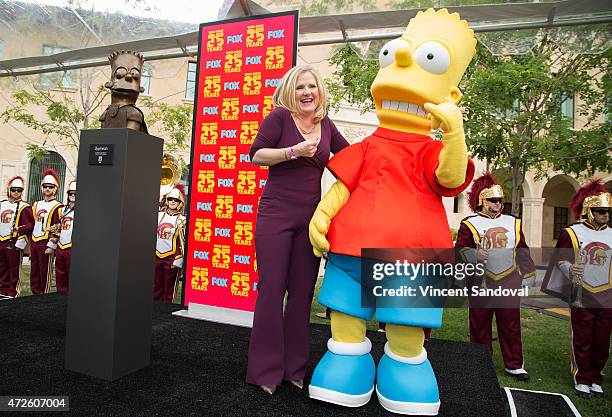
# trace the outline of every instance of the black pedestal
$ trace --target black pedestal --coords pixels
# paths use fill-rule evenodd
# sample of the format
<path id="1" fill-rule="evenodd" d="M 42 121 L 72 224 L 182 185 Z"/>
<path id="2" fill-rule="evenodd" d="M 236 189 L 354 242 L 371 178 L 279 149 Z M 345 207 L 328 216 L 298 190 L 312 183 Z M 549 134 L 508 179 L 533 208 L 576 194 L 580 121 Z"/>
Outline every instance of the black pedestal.
<path id="1" fill-rule="evenodd" d="M 81 135 L 77 172 L 78 190 L 74 227 L 69 299 L 67 315 L 65 364 L 67 369 L 112 381 L 149 365 L 151 340 L 152 302 L 157 217 L 163 143 L 162 139 L 129 129 L 84 130 Z"/>

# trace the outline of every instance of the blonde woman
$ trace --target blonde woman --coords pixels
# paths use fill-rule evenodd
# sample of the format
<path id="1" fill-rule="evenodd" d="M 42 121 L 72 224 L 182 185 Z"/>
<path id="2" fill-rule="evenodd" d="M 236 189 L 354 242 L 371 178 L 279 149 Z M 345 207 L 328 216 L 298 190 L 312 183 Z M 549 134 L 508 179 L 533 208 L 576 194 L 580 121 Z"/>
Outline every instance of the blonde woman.
<path id="1" fill-rule="evenodd" d="M 263 122 L 250 151 L 252 164 L 269 166 L 269 177 L 259 203 L 255 239 L 259 278 L 258 294 L 250 343 L 246 382 L 260 386 L 266 393 L 273 394 L 284 379 L 301 389 L 309 356 L 309 313 L 320 260 L 314 256 L 308 233 L 309 222 L 321 197 L 321 178 L 330 156 L 349 145 L 327 115 L 327 97 L 320 74 L 312 66 L 297 66 L 285 74 L 273 97 L 275 108 Z M 287 303 L 283 311 L 284 294 L 287 293 Z"/>

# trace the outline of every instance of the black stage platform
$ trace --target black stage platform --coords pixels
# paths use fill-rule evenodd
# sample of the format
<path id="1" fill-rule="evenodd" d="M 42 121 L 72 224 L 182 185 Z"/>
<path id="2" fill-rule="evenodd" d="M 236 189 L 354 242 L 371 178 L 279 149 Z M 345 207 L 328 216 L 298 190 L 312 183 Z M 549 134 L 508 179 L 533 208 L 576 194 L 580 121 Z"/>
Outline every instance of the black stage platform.
<path id="1" fill-rule="evenodd" d="M 371 417 L 392 415 L 380 406 L 375 395 L 367 406 L 355 409 L 342 408 L 308 399 L 307 393 L 287 384 L 280 387 L 274 396 L 268 396 L 257 388 L 244 383 L 248 342 L 250 329 L 171 316 L 172 312 L 180 308 L 176 305 L 156 304 L 154 308 L 151 366 L 111 383 L 64 370 L 64 341 L 67 298 L 59 293 L 0 301 L 0 395 L 70 396 L 70 415 L 81 416 L 263 416 L 267 417 L 286 416 L 306 417 L 361 416 Z M 440 386 L 441 405 L 440 416 L 506 417 L 505 405 L 490 356 L 484 347 L 458 342 L 431 340 L 426 347 Z M 312 358 L 308 378 L 314 365 L 323 354 L 330 331 L 329 326 L 313 325 L 311 343 Z M 373 342 L 373 355 L 376 361 L 380 358 L 385 340 L 384 333 L 371 332 L 367 335 Z"/>

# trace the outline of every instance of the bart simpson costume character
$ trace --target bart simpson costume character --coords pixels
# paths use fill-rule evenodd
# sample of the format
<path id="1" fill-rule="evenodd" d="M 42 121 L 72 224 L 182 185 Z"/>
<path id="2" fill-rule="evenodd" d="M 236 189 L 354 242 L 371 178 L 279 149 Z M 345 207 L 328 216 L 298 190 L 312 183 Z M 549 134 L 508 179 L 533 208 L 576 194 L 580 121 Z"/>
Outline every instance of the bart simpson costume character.
<path id="1" fill-rule="evenodd" d="M 452 248 L 452 238 L 441 196 L 456 196 L 468 186 L 474 174 L 474 163 L 468 158 L 463 128 L 462 114 L 457 104 L 462 95 L 457 85 L 475 53 L 476 40 L 466 21 L 462 21 L 457 13 L 449 14 L 445 8 L 438 11 L 430 9 L 416 15 L 409 23 L 403 36 L 386 44 L 379 54 L 380 68 L 371 89 L 381 127 L 360 143 L 347 147 L 332 158 L 328 166 L 338 180 L 318 205 L 309 227 L 310 239 L 316 255 L 328 254 L 327 270 L 318 301 L 331 309 L 332 338 L 327 342 L 328 350 L 315 369 L 309 388 L 310 398 L 351 407 L 362 406 L 369 401 L 376 381 L 376 390 L 381 405 L 390 411 L 402 414 L 437 415 L 440 405 L 437 382 L 424 347 L 423 327 L 440 328 L 443 308 L 372 308 L 361 305 L 360 259 L 362 248 Z M 387 344 L 377 370 L 370 352 L 372 343 L 365 337 L 366 323 L 375 314 L 379 321 L 387 323 Z M 442 141 L 435 141 L 430 136 L 431 129 L 443 129 Z"/>

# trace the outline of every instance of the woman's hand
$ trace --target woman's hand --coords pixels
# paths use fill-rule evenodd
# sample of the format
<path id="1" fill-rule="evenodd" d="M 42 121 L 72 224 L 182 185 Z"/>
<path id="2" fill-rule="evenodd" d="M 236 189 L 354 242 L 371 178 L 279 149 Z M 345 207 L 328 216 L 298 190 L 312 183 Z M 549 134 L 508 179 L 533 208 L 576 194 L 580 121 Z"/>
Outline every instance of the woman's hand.
<path id="1" fill-rule="evenodd" d="M 313 157 L 316 153 L 318 145 L 320 141 L 320 138 L 316 138 L 314 139 L 309 139 L 301 142 L 293 147 L 295 152 L 298 157 Z"/>

